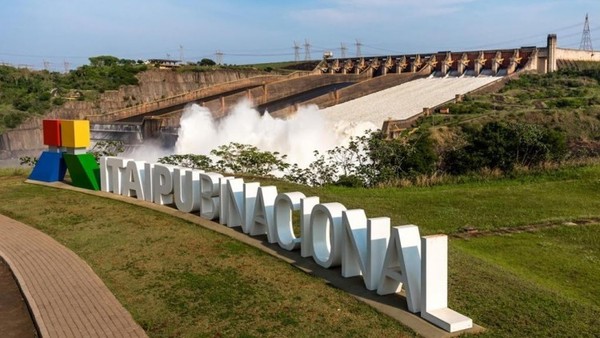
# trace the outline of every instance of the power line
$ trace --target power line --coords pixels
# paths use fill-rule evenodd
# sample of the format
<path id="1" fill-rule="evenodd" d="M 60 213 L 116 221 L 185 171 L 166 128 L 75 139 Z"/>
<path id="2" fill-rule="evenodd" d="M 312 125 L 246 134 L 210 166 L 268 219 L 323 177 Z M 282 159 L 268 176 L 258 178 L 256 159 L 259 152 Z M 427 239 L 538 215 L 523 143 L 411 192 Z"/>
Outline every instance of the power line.
<path id="1" fill-rule="evenodd" d="M 296 62 L 300 61 L 300 47 L 296 41 L 294 41 L 294 61 Z"/>
<path id="2" fill-rule="evenodd" d="M 390 52 L 395 54 L 399 54 L 401 53 L 400 51 L 384 48 L 376 47 L 369 45 L 362 44 L 363 47 L 365 47 L 376 50 Z"/>
<path id="3" fill-rule="evenodd" d="M 550 32 L 558 32 L 571 29 L 573 28 L 580 27 L 580 23 L 572 24 L 566 26 L 553 29 L 543 32 L 522 37 L 491 43 L 483 45 L 462 48 L 465 49 L 472 50 L 491 47 L 494 47 L 511 43 L 527 40 L 534 38 L 540 38 L 545 40 L 546 35 Z M 560 38 L 563 38 L 569 35 L 561 35 Z M 578 34 L 580 33 L 575 33 Z"/>
<path id="4" fill-rule="evenodd" d="M 589 24 L 588 14 L 586 13 L 585 21 L 580 46 L 580 50 L 591 51 L 593 51 L 591 36 Z"/>
<path id="5" fill-rule="evenodd" d="M 310 51 L 311 46 L 309 40 L 307 39 L 305 39 L 304 47 L 305 51 L 305 61 L 307 61 L 311 60 L 311 49 Z"/>
<path id="6" fill-rule="evenodd" d="M 219 50 L 217 50 L 215 54 L 216 58 L 216 63 L 219 65 L 223 64 L 223 57 L 224 53 Z"/>

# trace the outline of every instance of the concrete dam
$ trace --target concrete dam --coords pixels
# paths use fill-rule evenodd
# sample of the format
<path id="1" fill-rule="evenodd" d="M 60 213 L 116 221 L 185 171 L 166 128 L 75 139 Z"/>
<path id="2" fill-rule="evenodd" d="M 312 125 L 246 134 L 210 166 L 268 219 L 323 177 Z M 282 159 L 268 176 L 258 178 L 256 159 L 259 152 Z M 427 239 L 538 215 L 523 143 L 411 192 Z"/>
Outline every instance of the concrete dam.
<path id="1" fill-rule="evenodd" d="M 92 125 L 92 139 L 97 140 L 120 140 L 132 146 L 146 142 L 150 139 L 167 147 L 172 146 L 177 138 L 180 119 L 185 106 L 195 104 L 208 108 L 214 119 L 224 118 L 239 101 L 248 99 L 259 113 L 268 112 L 272 117 L 285 119 L 295 114 L 301 105 L 316 105 L 330 121 L 369 122 L 376 127 L 406 125 L 406 121 L 431 112 L 461 96 L 474 91 L 499 89 L 507 81 L 525 72 L 547 73 L 555 71 L 560 67 L 574 61 L 591 61 L 600 62 L 600 53 L 558 48 L 556 35 L 548 35 L 547 47 L 524 47 L 512 49 L 454 52 L 450 51 L 405 55 L 394 55 L 353 58 L 323 58 L 312 71 L 299 71 L 288 75 L 256 74 L 166 96 L 151 101 L 139 102 L 121 109 L 110 109 L 84 114 L 71 113 L 55 117 L 89 119 Z M 3 133 L 0 139 L 0 156 L 18 156 L 28 150 L 38 150 L 43 148 L 41 140 L 41 119 L 26 122 L 23 127 Z"/>
<path id="2" fill-rule="evenodd" d="M 94 140 L 118 139 L 127 142 L 141 142 L 148 139 L 159 139 L 164 146 L 169 147 L 174 142 L 182 112 L 187 105 L 194 103 L 209 109 L 216 120 L 228 115 L 229 109 L 242 99 L 248 99 L 260 113 L 268 112 L 271 116 L 284 119 L 296 113 L 299 107 L 305 105 L 316 105 L 330 121 L 369 122 L 379 129 L 386 120 L 401 120 L 413 117 L 454 98 L 538 65 L 539 51 L 534 48 L 486 52 L 440 52 L 431 54 L 390 57 L 380 57 L 340 60 L 323 59 L 312 72 L 299 72 L 288 76 L 274 77 L 259 77 L 241 80 L 182 94 L 174 97 L 101 115 L 86 116 L 93 124 L 92 135 Z"/>
<path id="3" fill-rule="evenodd" d="M 385 122 L 400 122 L 427 113 L 437 107 L 474 90 L 505 81 L 525 71 L 544 73 L 555 70 L 557 57 L 556 36 L 550 35 L 547 48 L 523 47 L 518 49 L 456 52 L 446 51 L 431 53 L 360 58 L 334 59 L 324 58 L 312 72 L 297 72 L 287 76 L 267 76 L 244 79 L 185 93 L 153 102 L 104 114 L 86 116 L 94 124 L 93 137 L 99 139 L 114 138 L 126 139 L 123 133 L 134 133 L 129 140 L 159 139 L 168 143 L 173 142 L 183 110 L 188 105 L 194 103 L 209 109 L 215 119 L 223 118 L 235 104 L 243 99 L 249 100 L 260 113 L 268 112 L 271 116 L 284 119 L 294 114 L 301 105 L 316 105 L 330 121 L 369 122 L 378 128 Z"/>

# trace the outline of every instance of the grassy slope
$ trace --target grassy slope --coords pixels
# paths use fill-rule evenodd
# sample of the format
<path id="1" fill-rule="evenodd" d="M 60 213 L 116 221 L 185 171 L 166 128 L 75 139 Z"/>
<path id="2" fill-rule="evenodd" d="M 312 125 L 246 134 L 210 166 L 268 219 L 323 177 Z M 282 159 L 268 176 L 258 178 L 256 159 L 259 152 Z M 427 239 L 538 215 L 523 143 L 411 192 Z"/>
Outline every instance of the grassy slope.
<path id="1" fill-rule="evenodd" d="M 338 187 L 328 187 L 320 189 L 309 188 L 281 182 L 276 182 L 282 191 L 301 190 L 307 195 L 314 194 L 320 196 L 322 201 L 335 201 L 343 203 L 347 208 L 364 208 L 369 217 L 387 216 L 392 218 L 392 225 L 415 224 L 420 225 L 422 234 L 445 233 L 450 235 L 465 227 L 486 230 L 535 224 L 560 222 L 600 216 L 600 166 L 592 166 L 572 169 L 566 169 L 538 176 L 532 175 L 516 179 L 507 179 L 451 185 L 441 185 L 423 188 L 395 188 L 361 189 Z M 275 182 L 263 180 L 269 184 Z"/>
<path id="2" fill-rule="evenodd" d="M 225 238 L 151 211 L 87 196 L 21 184 L 22 176 L 0 179 L 0 212 L 38 227 L 67 245 L 88 261 L 136 318 L 153 336 L 184 335 L 192 331 L 212 335 L 218 332 L 227 336 L 249 333 L 255 335 L 290 335 L 302 333 L 310 335 L 397 335 L 403 331 L 398 325 L 338 292 L 270 257 Z M 392 216 L 394 224 L 414 223 L 419 225 L 423 233 L 445 232 L 451 234 L 466 225 L 490 229 L 555 221 L 559 225 L 539 231 L 488 236 L 468 239 L 452 238 L 450 244 L 450 306 L 490 329 L 485 336 L 600 336 L 600 227 L 595 224 L 580 226 L 560 225 L 561 221 L 600 217 L 600 166 L 564 170 L 540 176 L 529 176 L 521 179 L 439 186 L 430 188 L 390 189 L 300 188 L 308 195 L 320 195 L 324 201 L 338 201 L 349 207 L 364 207 L 369 217 Z M 295 191 L 300 187 L 277 182 L 282 191 Z M 229 292 L 221 286 L 233 282 L 234 290 Z M 94 205 L 88 210 L 81 204 Z"/>
<path id="3" fill-rule="evenodd" d="M 469 95 L 464 102 L 450 105 L 450 115 L 439 114 L 420 120 L 420 127 L 432 129 L 435 139 L 442 143 L 437 146 L 442 149 L 451 149 L 457 145 L 455 137 L 460 126 L 480 126 L 493 121 L 534 124 L 561 131 L 565 133 L 573 157 L 586 157 L 589 152 L 598 154 L 600 147 L 600 84 L 597 80 L 580 75 L 560 73 L 553 73 L 544 75 L 528 74 L 517 80 L 512 81 L 498 93 Z M 598 68 L 598 62 L 587 66 Z"/>
<path id="4" fill-rule="evenodd" d="M 71 192 L 24 184 L 24 175 L 0 177 L 0 213 L 27 223 L 47 233 L 70 248 L 87 261 L 146 331 L 153 337 L 240 336 L 346 336 L 371 334 L 379 336 L 403 336 L 412 334 L 393 319 L 379 314 L 370 307 L 310 276 L 262 252 L 184 221 L 142 208 Z"/>

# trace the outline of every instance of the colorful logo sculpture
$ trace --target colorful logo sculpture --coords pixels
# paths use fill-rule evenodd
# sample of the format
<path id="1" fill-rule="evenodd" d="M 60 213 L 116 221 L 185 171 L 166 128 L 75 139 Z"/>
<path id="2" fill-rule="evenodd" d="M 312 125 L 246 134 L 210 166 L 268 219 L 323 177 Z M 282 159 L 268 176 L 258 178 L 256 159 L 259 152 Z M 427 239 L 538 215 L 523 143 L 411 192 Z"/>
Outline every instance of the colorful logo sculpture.
<path id="1" fill-rule="evenodd" d="M 88 120 L 43 120 L 43 143 L 50 148 L 43 152 L 28 179 L 40 181 L 49 182 L 63 181 L 67 170 L 68 170 L 73 185 L 77 187 L 93 190 L 100 190 L 100 170 L 94 156 L 86 152 L 90 144 L 90 125 Z"/>

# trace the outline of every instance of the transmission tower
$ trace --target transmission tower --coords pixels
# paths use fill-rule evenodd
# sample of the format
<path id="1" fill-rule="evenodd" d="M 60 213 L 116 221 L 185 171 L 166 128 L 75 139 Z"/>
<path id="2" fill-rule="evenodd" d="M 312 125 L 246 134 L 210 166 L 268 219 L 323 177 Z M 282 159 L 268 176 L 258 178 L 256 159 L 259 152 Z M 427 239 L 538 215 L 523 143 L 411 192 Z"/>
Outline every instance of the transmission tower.
<path id="1" fill-rule="evenodd" d="M 46 60 L 43 60 L 43 64 L 44 70 L 49 71 L 50 67 L 50 62 Z"/>
<path id="2" fill-rule="evenodd" d="M 300 60 L 300 46 L 296 43 L 298 42 L 294 41 L 294 58 L 295 62 L 301 61 Z"/>
<path id="3" fill-rule="evenodd" d="M 184 49 L 182 45 L 179 45 L 179 52 L 180 60 L 178 60 L 182 63 L 184 63 Z"/>
<path id="4" fill-rule="evenodd" d="M 356 39 L 355 45 L 356 47 L 356 57 L 361 57 L 362 55 L 361 50 L 361 46 L 363 45 L 360 41 L 359 39 Z"/>
<path id="5" fill-rule="evenodd" d="M 70 64 L 69 62 L 65 60 L 64 63 L 64 68 L 65 74 L 68 73 L 69 73 L 70 68 Z"/>
<path id="6" fill-rule="evenodd" d="M 347 57 L 347 53 L 346 55 L 347 50 L 347 46 L 343 43 L 341 43 L 341 58 L 343 59 Z"/>
<path id="7" fill-rule="evenodd" d="M 586 12 L 585 22 L 580 45 L 580 50 L 591 51 L 593 51 L 592 43 L 589 24 L 588 14 Z"/>
<path id="8" fill-rule="evenodd" d="M 223 64 L 223 57 L 224 53 L 219 50 L 217 50 L 215 54 L 216 56 L 216 63 L 219 65 Z"/>
<path id="9" fill-rule="evenodd" d="M 304 47 L 305 51 L 305 60 L 307 61 L 311 60 L 311 50 L 310 52 L 311 45 L 308 39 L 305 39 Z"/>

